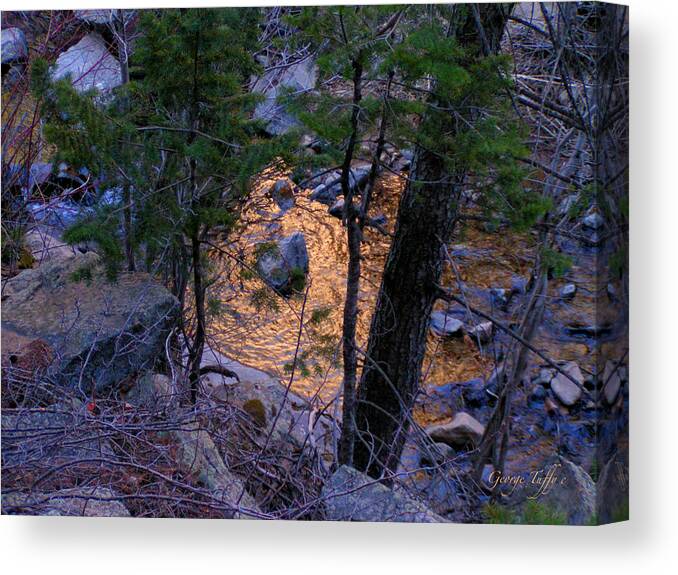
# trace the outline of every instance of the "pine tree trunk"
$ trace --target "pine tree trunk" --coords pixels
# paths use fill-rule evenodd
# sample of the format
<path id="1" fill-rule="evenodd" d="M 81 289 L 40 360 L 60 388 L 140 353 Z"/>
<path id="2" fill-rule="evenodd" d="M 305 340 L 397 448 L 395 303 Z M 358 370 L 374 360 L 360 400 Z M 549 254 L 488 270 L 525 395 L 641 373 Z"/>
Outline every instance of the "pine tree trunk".
<path id="1" fill-rule="evenodd" d="M 196 323 L 196 329 L 189 360 L 189 378 L 191 397 L 191 402 L 195 404 L 197 397 L 199 382 L 201 361 L 204 348 L 206 332 L 206 320 L 205 297 L 204 279 L 201 258 L 199 234 L 197 228 L 191 239 L 191 254 L 193 269 L 193 285 L 195 305 Z"/>
<path id="2" fill-rule="evenodd" d="M 451 239 L 458 200 L 467 173 L 462 170 L 452 174 L 438 155 L 417 146 L 408 183 L 400 202 L 396 231 L 387 260 L 371 325 L 365 361 L 359 387 L 356 415 L 357 432 L 354 447 L 354 466 L 375 478 L 397 469 L 409 428 L 409 419 L 419 387 L 431 311 L 435 302 L 444 261 L 443 246 Z M 476 49 L 478 54 L 496 52 L 511 6 L 494 4 L 474 6 L 456 29 L 459 41 L 464 46 Z"/>
<path id="3" fill-rule="evenodd" d="M 371 326 L 366 358 L 360 383 L 356 420 L 358 433 L 354 447 L 354 465 L 375 477 L 381 476 L 383 469 L 396 469 L 408 429 L 407 416 L 411 409 L 418 388 L 428 329 L 428 324 L 443 266 L 443 245 L 452 233 L 455 212 L 461 183 L 443 175 L 445 170 L 439 157 L 417 148 L 409 180 L 429 183 L 407 186 L 400 203 L 397 228 L 386 265 Z"/>
<path id="4" fill-rule="evenodd" d="M 339 448 L 339 463 L 351 465 L 353 457 L 353 445 L 355 433 L 355 393 L 357 373 L 356 329 L 357 321 L 359 288 L 361 268 L 361 243 L 362 233 L 353 204 L 353 191 L 350 184 L 351 163 L 357 138 L 360 103 L 362 98 L 361 89 L 363 67 L 359 58 L 353 62 L 354 73 L 353 80 L 354 87 L 352 116 L 351 120 L 352 130 L 346 151 L 342 168 L 342 189 L 345 201 L 343 218 L 347 229 L 348 252 L 347 287 L 344 309 L 342 335 L 344 373 L 343 392 L 342 431 Z"/>

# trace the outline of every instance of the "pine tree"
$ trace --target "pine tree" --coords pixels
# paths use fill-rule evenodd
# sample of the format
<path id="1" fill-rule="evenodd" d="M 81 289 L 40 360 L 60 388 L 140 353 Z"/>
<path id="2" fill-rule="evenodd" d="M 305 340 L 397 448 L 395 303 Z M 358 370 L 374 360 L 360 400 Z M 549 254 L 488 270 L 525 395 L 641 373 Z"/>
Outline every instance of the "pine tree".
<path id="1" fill-rule="evenodd" d="M 94 94 L 78 95 L 66 81 L 51 83 L 44 62 L 35 71 L 35 91 L 44 98 L 48 122 L 45 135 L 57 146 L 60 155 L 74 166 L 86 166 L 101 176 L 129 186 L 135 207 L 134 240 L 143 253 L 147 270 L 162 274 L 183 308 L 181 327 L 188 353 L 188 374 L 193 401 L 196 397 L 206 333 L 208 274 L 203 247 L 216 227 L 223 233 L 231 231 L 254 175 L 283 151 L 280 141 L 257 139 L 257 124 L 249 118 L 257 97 L 245 89 L 249 77 L 259 69 L 252 56 L 256 47 L 259 11 L 255 9 L 175 9 L 143 12 L 140 23 L 140 33 L 131 62 L 135 79 L 125 86 L 105 109 L 98 106 Z M 65 236 L 72 241 L 93 240 L 102 248 L 112 276 L 118 271 L 122 256 L 117 207 L 100 209 L 95 217 L 76 224 Z"/>

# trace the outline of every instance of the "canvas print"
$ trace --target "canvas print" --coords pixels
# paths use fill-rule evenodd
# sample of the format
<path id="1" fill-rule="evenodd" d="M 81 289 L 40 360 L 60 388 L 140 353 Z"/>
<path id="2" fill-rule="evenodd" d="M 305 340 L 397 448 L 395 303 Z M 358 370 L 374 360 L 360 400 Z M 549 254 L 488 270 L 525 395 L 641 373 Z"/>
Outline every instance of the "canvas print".
<path id="1" fill-rule="evenodd" d="M 202 8 L 10 11 L 2 13 L 2 514 L 337 521 L 596 525 L 628 519 L 628 219 L 628 8 L 596 1 L 562 3 L 459 3 Z"/>

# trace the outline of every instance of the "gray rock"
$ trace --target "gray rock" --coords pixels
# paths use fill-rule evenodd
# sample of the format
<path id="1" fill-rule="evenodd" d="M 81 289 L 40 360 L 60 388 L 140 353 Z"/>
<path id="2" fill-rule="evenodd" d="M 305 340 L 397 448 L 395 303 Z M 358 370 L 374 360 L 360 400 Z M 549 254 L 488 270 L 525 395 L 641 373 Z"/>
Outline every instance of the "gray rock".
<path id="1" fill-rule="evenodd" d="M 463 334 L 463 323 L 449 314 L 443 311 L 435 311 L 431 313 L 430 324 L 431 331 L 438 337 L 461 337 Z"/>
<path id="2" fill-rule="evenodd" d="M 550 382 L 551 388 L 558 400 L 566 406 L 571 406 L 577 403 L 581 397 L 582 393 L 581 387 L 579 387 L 559 371 Z M 563 366 L 563 370 L 583 386 L 584 378 L 578 365 L 573 362 L 569 362 Z"/>
<path id="3" fill-rule="evenodd" d="M 426 432 L 433 441 L 444 443 L 456 449 L 467 449 L 469 446 L 474 447 L 478 445 L 485 431 L 485 427 L 477 420 L 469 414 L 465 412 L 457 412 L 450 422 L 431 426 L 426 429 Z"/>
<path id="4" fill-rule="evenodd" d="M 340 191 L 339 187 L 335 186 L 328 186 L 325 184 L 320 184 L 313 190 L 309 197 L 312 200 L 328 205 L 332 205 L 337 200 L 338 192 Z"/>
<path id="5" fill-rule="evenodd" d="M 309 262 L 305 239 L 303 232 L 296 232 L 282 239 L 259 255 L 257 262 L 257 268 L 263 280 L 271 287 L 282 294 L 287 295 L 299 287 L 296 283 L 301 279 L 299 274 L 307 275 L 309 268 Z"/>
<path id="6" fill-rule="evenodd" d="M 570 299 L 574 297 L 576 293 L 577 289 L 576 285 L 573 283 L 568 283 L 561 288 L 559 293 L 561 298 L 566 299 Z"/>
<path id="7" fill-rule="evenodd" d="M 556 371 L 553 369 L 545 368 L 540 369 L 539 374 L 534 380 L 534 382 L 546 387 L 546 386 L 550 386 L 551 381 L 555 375 Z"/>
<path id="8" fill-rule="evenodd" d="M 50 260 L 61 259 L 67 259 L 75 256 L 78 252 L 72 247 L 66 244 L 52 235 L 37 228 L 33 228 L 26 233 L 24 237 L 24 245 L 32 254 L 38 264 L 44 263 Z"/>
<path id="9" fill-rule="evenodd" d="M 2 51 L 1 61 L 2 65 L 9 64 L 26 60 L 28 56 L 28 45 L 24 34 L 22 30 L 16 27 L 11 27 L 1 29 L 1 53 Z"/>
<path id="10" fill-rule="evenodd" d="M 207 431 L 199 428 L 198 422 L 188 426 L 196 428 L 188 430 L 182 429 L 173 430 L 169 433 L 172 439 L 176 442 L 177 448 L 176 458 L 179 468 L 185 473 L 196 478 L 198 482 L 207 488 L 213 494 L 232 509 L 225 515 L 230 518 L 244 518 L 260 512 L 257 504 L 253 497 L 245 490 L 244 483 L 228 470 L 220 453 Z"/>
<path id="11" fill-rule="evenodd" d="M 536 496 L 534 500 L 547 507 L 558 511 L 566 515 L 568 524 L 577 525 L 588 525 L 594 516 L 596 499 L 595 485 L 592 479 L 581 467 L 562 457 L 556 456 L 546 462 L 540 471 L 541 478 L 545 478 L 551 471 L 554 482 L 539 494 L 540 485 L 530 485 L 531 489 L 526 490 L 526 496 Z"/>
<path id="12" fill-rule="evenodd" d="M 494 331 L 494 324 L 490 321 L 482 322 L 477 324 L 472 327 L 467 329 L 467 333 L 471 339 L 475 342 L 480 342 L 481 344 L 485 344 L 489 342 L 492 338 Z"/>
<path id="13" fill-rule="evenodd" d="M 56 80 L 68 77 L 78 92 L 85 92 L 93 89 L 99 92 L 107 92 L 121 84 L 120 65 L 116 58 L 109 53 L 103 39 L 95 32 L 84 37 L 76 44 L 64 52 L 60 54 L 52 70 L 52 77 Z"/>
<path id="14" fill-rule="evenodd" d="M 254 119 L 265 121 L 267 131 L 273 135 L 282 135 L 299 124 L 296 118 L 289 114 L 284 105 L 277 100 L 285 90 L 290 90 L 294 93 L 301 93 L 314 89 L 317 80 L 318 70 L 315 62 L 311 57 L 303 61 L 283 69 L 267 72 L 255 82 L 252 91 L 262 93 L 265 99 L 257 105 L 254 112 Z"/>
<path id="15" fill-rule="evenodd" d="M 238 407 L 251 416 L 262 417 L 263 421 L 259 423 L 261 435 L 271 433 L 272 440 L 278 441 L 295 451 L 302 449 L 318 450 L 323 462 L 329 466 L 333 460 L 333 444 L 336 425 L 331 417 L 313 415 L 311 403 L 305 398 L 287 389 L 279 380 L 264 372 L 242 364 L 208 348 L 204 352 L 201 366 L 216 365 L 224 367 L 234 374 L 237 378 L 210 372 L 201 378 L 201 385 L 205 394 L 217 403 L 224 402 Z M 261 413 L 253 413 L 258 406 Z"/>
<path id="16" fill-rule="evenodd" d="M 604 224 L 604 220 L 602 216 L 597 212 L 592 212 L 582 219 L 582 223 L 584 227 L 594 230 L 600 229 Z"/>
<path id="17" fill-rule="evenodd" d="M 53 465 L 65 465 L 72 462 L 101 457 L 114 458 L 115 456 L 107 440 L 98 438 L 86 431 L 87 420 L 89 415 L 84 404 L 76 399 L 70 397 L 47 407 L 3 412 L 1 420 L 2 436 L 2 465 L 19 466 L 47 460 Z"/>
<path id="18" fill-rule="evenodd" d="M 87 23 L 97 25 L 105 25 L 113 23 L 113 10 L 107 10 L 101 9 L 99 10 L 78 10 L 74 11 L 76 18 Z"/>
<path id="19" fill-rule="evenodd" d="M 345 202 L 343 198 L 335 200 L 337 201 L 328 209 L 328 213 L 332 216 L 341 219 L 343 216 Z"/>
<path id="20" fill-rule="evenodd" d="M 2 499 L 3 513 L 22 515 L 57 516 L 113 517 L 129 517 L 130 513 L 116 494 L 110 489 L 103 487 L 78 487 L 49 493 L 20 493 L 3 494 Z"/>
<path id="21" fill-rule="evenodd" d="M 294 206 L 295 200 L 293 188 L 291 182 L 286 179 L 278 179 L 271 188 L 269 193 L 282 212 L 284 212 L 290 209 Z"/>
<path id="22" fill-rule="evenodd" d="M 340 521 L 395 522 L 444 523 L 444 519 L 436 514 L 419 501 L 398 490 L 392 490 L 354 469 L 344 465 L 334 473 L 322 489 L 322 496 L 325 502 L 327 520 Z"/>
<path id="23" fill-rule="evenodd" d="M 178 300 L 145 273 L 124 273 L 114 282 L 109 281 L 101 270 L 99 257 L 91 252 L 64 259 L 50 260 L 38 268 L 26 270 L 6 282 L 2 310 L 2 327 L 49 343 L 58 354 L 58 359 L 49 369 L 49 373 L 60 383 L 67 386 L 81 386 L 87 394 L 94 386 L 99 394 L 105 393 L 129 375 L 148 369 L 162 353 L 170 327 L 174 325 L 179 309 Z"/>

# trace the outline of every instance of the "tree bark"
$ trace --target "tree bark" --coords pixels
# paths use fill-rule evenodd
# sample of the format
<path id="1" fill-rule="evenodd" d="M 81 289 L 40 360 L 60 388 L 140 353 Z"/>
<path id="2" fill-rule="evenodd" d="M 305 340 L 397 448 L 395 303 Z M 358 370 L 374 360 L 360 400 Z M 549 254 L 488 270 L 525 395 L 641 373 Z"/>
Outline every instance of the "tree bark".
<path id="1" fill-rule="evenodd" d="M 351 123 L 352 129 L 346 151 L 342 168 L 341 181 L 345 201 L 343 217 L 347 230 L 348 253 L 347 286 L 343 317 L 342 337 L 344 374 L 343 391 L 342 432 L 339 448 L 339 463 L 351 465 L 353 457 L 353 440 L 355 433 L 355 391 L 357 375 L 357 354 L 355 337 L 357 321 L 359 288 L 361 268 L 361 242 L 362 234 L 353 205 L 353 191 L 350 184 L 351 165 L 358 133 L 358 125 L 360 108 L 363 67 L 359 56 L 353 62 L 354 73 L 353 78 L 354 90 Z"/>
<path id="2" fill-rule="evenodd" d="M 419 387 L 430 316 L 435 301 L 444 261 L 444 245 L 451 239 L 458 200 L 466 174 L 463 169 L 451 174 L 440 156 L 427 149 L 416 146 L 409 180 L 400 202 L 396 230 L 387 260 L 371 325 L 365 361 L 359 387 L 356 420 L 357 431 L 354 446 L 354 466 L 374 477 L 380 477 L 397 468 L 409 429 L 409 419 Z M 475 47 L 479 53 L 497 49 L 509 11 L 505 5 L 479 5 L 467 14 L 460 26 L 456 28 L 460 43 L 468 47 Z"/>
<path id="3" fill-rule="evenodd" d="M 192 344 L 191 354 L 190 352 L 189 377 L 191 399 L 191 403 L 195 405 L 199 385 L 201 361 L 205 344 L 206 328 L 205 291 L 203 272 L 201 258 L 200 243 L 198 231 L 199 226 L 195 226 L 198 228 L 191 238 L 191 252 L 193 271 L 193 285 L 195 306 L 196 322 L 196 329 Z"/>

